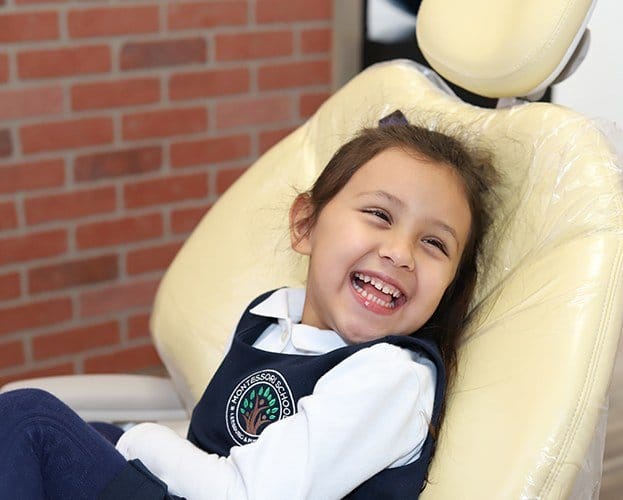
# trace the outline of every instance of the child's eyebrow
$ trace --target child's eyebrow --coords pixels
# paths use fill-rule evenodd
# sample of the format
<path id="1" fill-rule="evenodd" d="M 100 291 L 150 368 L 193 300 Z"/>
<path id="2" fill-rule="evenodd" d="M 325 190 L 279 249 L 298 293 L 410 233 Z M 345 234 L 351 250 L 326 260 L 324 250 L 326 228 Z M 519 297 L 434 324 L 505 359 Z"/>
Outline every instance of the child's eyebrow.
<path id="1" fill-rule="evenodd" d="M 400 199 L 392 194 L 382 190 L 377 190 L 373 191 L 369 191 L 360 193 L 359 196 L 363 197 L 368 196 L 382 199 L 392 204 L 400 207 L 404 207 L 405 203 Z"/>

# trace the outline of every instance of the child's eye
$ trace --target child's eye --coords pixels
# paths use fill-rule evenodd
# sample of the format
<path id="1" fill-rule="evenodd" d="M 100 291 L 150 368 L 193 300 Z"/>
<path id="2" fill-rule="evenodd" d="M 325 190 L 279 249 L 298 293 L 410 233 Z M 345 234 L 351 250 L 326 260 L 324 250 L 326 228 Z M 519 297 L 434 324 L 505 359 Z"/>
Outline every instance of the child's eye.
<path id="1" fill-rule="evenodd" d="M 365 209 L 364 212 L 372 215 L 388 223 L 392 223 L 391 217 L 388 212 L 384 211 L 386 210 L 375 208 L 371 208 L 373 209 Z"/>
<path id="2" fill-rule="evenodd" d="M 443 254 L 447 256 L 449 255 L 448 250 L 446 246 L 443 241 L 440 240 L 435 238 L 425 238 L 424 242 L 440 250 Z"/>

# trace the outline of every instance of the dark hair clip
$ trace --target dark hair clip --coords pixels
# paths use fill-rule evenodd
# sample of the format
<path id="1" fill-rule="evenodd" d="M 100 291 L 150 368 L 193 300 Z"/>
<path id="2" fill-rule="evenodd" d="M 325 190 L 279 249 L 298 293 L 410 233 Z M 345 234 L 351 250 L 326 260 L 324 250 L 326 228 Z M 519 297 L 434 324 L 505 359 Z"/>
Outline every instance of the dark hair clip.
<path id="1" fill-rule="evenodd" d="M 404 115 L 400 110 L 395 110 L 390 114 L 384 117 L 379 120 L 379 127 L 383 127 L 401 125 L 408 125 L 409 123 L 407 119 Z"/>

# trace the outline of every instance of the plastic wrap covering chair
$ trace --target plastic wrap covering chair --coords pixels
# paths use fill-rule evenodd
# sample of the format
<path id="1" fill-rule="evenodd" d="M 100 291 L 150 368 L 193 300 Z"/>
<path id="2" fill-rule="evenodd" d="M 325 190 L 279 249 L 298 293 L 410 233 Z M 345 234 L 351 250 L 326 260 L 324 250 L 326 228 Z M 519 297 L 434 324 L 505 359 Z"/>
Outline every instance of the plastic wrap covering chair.
<path id="1" fill-rule="evenodd" d="M 151 319 L 152 336 L 185 410 L 190 411 L 218 366 L 228 337 L 245 305 L 260 292 L 282 285 L 303 285 L 307 261 L 297 258 L 289 247 L 287 210 L 297 191 L 308 189 L 336 149 L 364 126 L 374 126 L 380 117 L 400 108 L 411 121 L 435 127 L 438 122 L 460 125 L 492 146 L 505 181 L 500 191 L 502 201 L 488 242 L 472 310 L 474 316 L 459 352 L 459 377 L 449 397 L 446 418 L 423 499 L 537 498 L 593 498 L 598 490 L 607 410 L 607 395 L 623 318 L 623 194 L 621 171 L 613 148 L 594 123 L 569 110 L 549 104 L 524 104 L 509 109 L 485 110 L 471 106 L 444 92 L 412 62 L 396 61 L 370 67 L 332 96 L 309 121 L 261 157 L 212 207 L 180 251 L 160 284 Z M 173 396 L 165 405 L 177 405 L 170 386 L 158 389 Z"/>

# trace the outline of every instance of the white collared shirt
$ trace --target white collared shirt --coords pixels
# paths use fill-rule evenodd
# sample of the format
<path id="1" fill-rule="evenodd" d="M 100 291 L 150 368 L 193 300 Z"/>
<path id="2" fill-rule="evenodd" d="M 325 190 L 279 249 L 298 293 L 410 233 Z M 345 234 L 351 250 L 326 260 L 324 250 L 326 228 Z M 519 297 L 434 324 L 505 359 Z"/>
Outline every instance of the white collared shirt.
<path id="1" fill-rule="evenodd" d="M 289 354 L 316 355 L 322 354 L 347 345 L 339 335 L 332 330 L 324 330 L 300 323 L 302 316 L 305 297 L 305 290 L 301 288 L 282 288 L 277 290 L 268 298 L 249 311 L 256 315 L 278 319 L 277 323 L 270 326 L 263 332 L 253 344 L 256 348 L 267 351 Z"/>
<path id="2" fill-rule="evenodd" d="M 170 492 L 192 500 L 205 498 L 274 500 L 279 499 L 339 499 L 380 470 L 410 463 L 417 459 L 428 432 L 434 397 L 436 371 L 433 363 L 415 352 L 392 345 L 381 343 L 354 353 L 320 378 L 312 394 L 299 400 L 296 414 L 269 425 L 254 443 L 232 448 L 229 457 L 220 457 L 204 452 L 166 427 L 149 423 L 135 426 L 123 435 L 116 447 L 128 459 L 139 458 L 151 471 L 168 484 Z M 303 289 L 279 289 L 251 310 L 253 314 L 276 318 L 277 322 L 265 330 L 253 345 L 258 349 L 289 354 L 318 355 L 346 345 L 336 332 L 300 324 L 305 296 Z"/>

